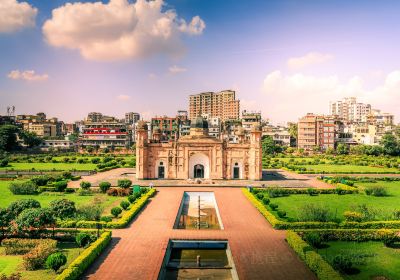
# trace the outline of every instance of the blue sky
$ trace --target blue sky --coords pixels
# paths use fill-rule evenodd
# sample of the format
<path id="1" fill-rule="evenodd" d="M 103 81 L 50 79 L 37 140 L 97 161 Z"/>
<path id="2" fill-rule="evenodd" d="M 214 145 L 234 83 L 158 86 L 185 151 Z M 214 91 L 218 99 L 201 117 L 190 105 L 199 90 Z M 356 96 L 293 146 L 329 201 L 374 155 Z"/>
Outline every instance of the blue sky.
<path id="1" fill-rule="evenodd" d="M 18 113 L 34 113 L 42 111 L 67 121 L 81 120 L 90 110 L 121 117 L 127 111 L 138 111 L 148 118 L 154 115 L 174 115 L 178 109 L 187 109 L 189 94 L 235 88 L 243 109 L 261 110 L 264 117 L 276 122 L 294 121 L 308 112 L 327 113 L 329 101 L 352 95 L 376 108 L 395 114 L 398 122 L 400 103 L 400 55 L 398 49 L 400 41 L 400 1 L 251 1 L 181 0 L 165 1 L 157 15 L 140 14 L 135 1 L 114 0 L 125 7 L 124 12 L 132 8 L 134 16 L 116 16 L 92 17 L 81 11 L 94 11 L 98 15 L 99 6 L 79 3 L 75 1 L 27 0 L 31 8 L 37 11 L 32 23 L 13 28 L 6 21 L 0 22 L 0 109 L 3 114 L 7 105 L 15 105 Z M 172 29 L 171 37 L 164 40 L 147 34 L 154 31 L 153 24 L 170 9 L 174 9 L 175 21 L 166 26 Z M 52 16 L 52 11 L 58 8 L 64 17 Z M 122 42 L 119 38 L 130 32 L 137 32 Z M 100 7 L 108 13 L 110 5 L 108 0 Z M 6 7 L 0 7 L 0 16 L 11 12 Z M 155 31 L 163 33 L 166 29 L 163 24 Z M 15 5 L 25 1 L 3 0 Z M 69 13 L 65 7 L 67 2 L 74 13 Z M 101 42 L 100 48 L 94 48 L 93 42 Z M 196 15 L 200 18 L 191 25 L 191 21 Z M 23 74 L 32 69 L 34 74 Z"/>

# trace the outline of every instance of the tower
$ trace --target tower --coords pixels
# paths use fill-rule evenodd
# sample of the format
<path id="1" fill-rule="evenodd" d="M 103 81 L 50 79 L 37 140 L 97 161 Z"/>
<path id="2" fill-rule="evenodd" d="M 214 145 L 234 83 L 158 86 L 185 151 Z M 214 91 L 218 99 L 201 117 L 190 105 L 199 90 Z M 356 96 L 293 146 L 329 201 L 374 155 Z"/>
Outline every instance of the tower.
<path id="1" fill-rule="evenodd" d="M 137 179 L 144 179 L 148 177 L 147 174 L 147 160 L 148 156 L 147 155 L 148 133 L 148 127 L 145 121 L 139 121 L 137 125 L 136 138 L 137 136 L 136 143 L 136 175 Z"/>
<path id="2" fill-rule="evenodd" d="M 249 179 L 252 180 L 258 180 L 262 179 L 262 155 L 261 136 L 262 134 L 260 125 L 257 124 L 252 127 L 250 134 L 250 138 L 249 161 Z"/>

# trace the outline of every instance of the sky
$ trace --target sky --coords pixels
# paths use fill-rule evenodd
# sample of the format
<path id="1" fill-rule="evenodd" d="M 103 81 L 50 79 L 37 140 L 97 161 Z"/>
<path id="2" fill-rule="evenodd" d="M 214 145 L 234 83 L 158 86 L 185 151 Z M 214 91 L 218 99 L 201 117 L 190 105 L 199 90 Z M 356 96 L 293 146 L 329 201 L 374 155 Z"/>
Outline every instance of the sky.
<path id="1" fill-rule="evenodd" d="M 0 0 L 0 114 L 5 114 L 7 106 L 16 106 L 16 114 L 34 114 L 43 110 L 47 115 L 69 122 L 83 119 L 90 112 L 94 111 L 122 118 L 125 112 L 140 112 L 145 120 L 157 115 L 175 116 L 177 110 L 188 109 L 189 95 L 207 91 L 235 90 L 241 102 L 241 110 L 262 111 L 262 117 L 276 123 L 294 121 L 309 112 L 329 114 L 329 102 L 348 96 L 356 96 L 359 102 L 371 103 L 372 107 L 395 115 L 395 121 L 400 122 L 400 1 L 336 0 L 332 1 L 268 0 L 172 0 L 138 1 L 118 0 L 88 1 L 58 0 Z"/>

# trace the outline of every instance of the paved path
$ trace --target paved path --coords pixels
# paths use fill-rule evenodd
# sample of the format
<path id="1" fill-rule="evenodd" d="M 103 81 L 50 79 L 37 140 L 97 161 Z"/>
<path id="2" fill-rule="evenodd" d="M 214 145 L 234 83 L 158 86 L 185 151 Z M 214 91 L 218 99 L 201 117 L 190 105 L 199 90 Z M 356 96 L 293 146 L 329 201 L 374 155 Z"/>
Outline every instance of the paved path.
<path id="1" fill-rule="evenodd" d="M 326 183 L 317 180 L 316 177 L 311 177 L 296 173 L 278 169 L 272 170 L 263 170 L 263 180 L 259 181 L 245 180 L 215 180 L 203 182 L 200 186 L 217 187 L 242 187 L 251 185 L 256 187 L 276 185 L 281 187 L 296 188 L 306 188 L 310 187 L 321 188 L 332 188 L 332 186 Z M 160 180 L 137 180 L 135 176 L 136 173 L 135 168 L 119 168 L 104 172 L 103 172 L 88 176 L 84 176 L 81 180 L 69 182 L 69 187 L 78 188 L 80 183 L 82 180 L 91 182 L 93 186 L 98 186 L 99 183 L 103 181 L 109 181 L 112 185 L 116 185 L 119 179 L 129 179 L 133 181 L 133 184 L 147 186 L 151 183 L 158 187 L 174 187 L 178 186 L 193 187 L 197 187 L 200 185 L 186 180 L 170 180 L 166 179 Z"/>
<path id="2" fill-rule="evenodd" d="M 187 188 L 173 188 L 165 187 L 159 189 L 157 194 L 128 229 L 114 230 L 112 244 L 96 261 L 86 273 L 84 279 L 157 279 L 169 239 L 175 238 L 182 239 L 227 239 L 229 243 L 237 271 L 240 279 L 261 279 L 298 280 L 317 279 L 314 275 L 297 256 L 284 240 L 285 232 L 274 230 L 260 213 L 250 203 L 239 188 L 200 188 L 201 191 L 207 190 L 214 191 L 223 224 L 225 230 L 177 230 L 172 228 L 178 211 L 183 193 Z"/>

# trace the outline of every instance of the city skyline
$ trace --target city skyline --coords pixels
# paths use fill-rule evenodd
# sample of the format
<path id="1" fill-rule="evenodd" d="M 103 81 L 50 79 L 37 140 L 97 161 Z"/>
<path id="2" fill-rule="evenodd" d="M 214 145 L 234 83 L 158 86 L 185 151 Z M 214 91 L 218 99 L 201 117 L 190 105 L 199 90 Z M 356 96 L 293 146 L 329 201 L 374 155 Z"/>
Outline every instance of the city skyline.
<path id="1" fill-rule="evenodd" d="M 188 109 L 189 95 L 207 91 L 236 90 L 242 109 L 262 111 L 263 117 L 275 122 L 296 121 L 308 112 L 329 113 L 329 102 L 352 96 L 385 112 L 393 113 L 398 121 L 400 102 L 400 70 L 396 63 L 399 59 L 396 49 L 400 31 L 393 27 L 400 22 L 397 16 L 400 6 L 397 1 L 368 1 L 349 3 L 342 1 L 301 3 L 297 1 L 254 1 L 243 3 L 236 1 L 157 1 L 153 2 L 116 0 L 93 4 L 91 0 L 79 4 L 75 1 L 23 1 L 7 0 L 0 4 L 0 51 L 1 55 L 0 74 L 0 102 L 4 114 L 7 106 L 16 105 L 16 114 L 43 112 L 69 122 L 81 119 L 91 111 L 122 117 L 125 112 L 138 111 L 146 120 L 156 115 L 174 115 L 178 109 Z M 96 14 L 104 15 L 107 20 L 96 19 Z"/>

